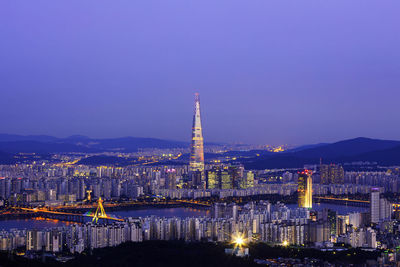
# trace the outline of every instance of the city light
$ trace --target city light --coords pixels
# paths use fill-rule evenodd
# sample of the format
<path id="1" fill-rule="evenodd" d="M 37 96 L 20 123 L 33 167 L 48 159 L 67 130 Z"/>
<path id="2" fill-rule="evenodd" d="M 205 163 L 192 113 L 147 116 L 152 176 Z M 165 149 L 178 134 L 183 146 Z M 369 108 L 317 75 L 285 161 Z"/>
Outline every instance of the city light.
<path id="1" fill-rule="evenodd" d="M 288 241 L 284 240 L 286 241 L 283 241 L 282 246 L 287 247 L 289 245 Z"/>
<path id="2" fill-rule="evenodd" d="M 233 243 L 236 249 L 238 247 L 240 248 L 246 244 L 245 239 L 243 234 L 240 234 L 238 233 L 236 234 L 232 237 Z"/>

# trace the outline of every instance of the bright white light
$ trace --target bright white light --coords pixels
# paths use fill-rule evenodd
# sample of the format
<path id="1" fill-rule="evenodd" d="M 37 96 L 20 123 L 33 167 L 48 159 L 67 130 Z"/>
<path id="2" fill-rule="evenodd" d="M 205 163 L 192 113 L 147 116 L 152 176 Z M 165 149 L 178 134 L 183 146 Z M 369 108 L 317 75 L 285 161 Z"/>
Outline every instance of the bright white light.
<path id="1" fill-rule="evenodd" d="M 243 245 L 244 244 L 244 240 L 240 237 L 237 237 L 234 242 L 239 246 Z"/>
<path id="2" fill-rule="evenodd" d="M 246 243 L 243 235 L 239 234 L 236 234 L 234 237 L 233 235 L 232 242 L 235 246 L 236 247 L 242 247 Z"/>

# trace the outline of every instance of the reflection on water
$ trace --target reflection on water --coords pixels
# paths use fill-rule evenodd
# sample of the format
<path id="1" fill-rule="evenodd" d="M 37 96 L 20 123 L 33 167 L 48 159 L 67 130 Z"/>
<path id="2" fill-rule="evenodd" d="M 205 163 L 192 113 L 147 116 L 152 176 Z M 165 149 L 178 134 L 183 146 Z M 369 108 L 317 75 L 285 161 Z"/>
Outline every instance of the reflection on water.
<path id="1" fill-rule="evenodd" d="M 162 217 L 178 217 L 182 218 L 187 217 L 199 217 L 208 215 L 209 211 L 204 209 L 186 208 L 181 207 L 181 208 L 150 209 L 132 210 L 126 210 L 114 211 L 108 212 L 121 218 L 128 217 L 144 217 L 152 215 Z M 14 219 L 0 220 L 0 230 L 8 230 L 13 228 L 20 229 L 39 229 L 56 227 L 65 226 L 73 224 L 72 222 L 59 221 L 59 220 L 36 217 L 37 218 L 21 219 Z"/>
<path id="2" fill-rule="evenodd" d="M 40 229 L 54 227 L 59 227 L 72 224 L 70 222 L 66 222 L 52 219 L 41 218 L 37 217 L 39 218 L 21 219 L 10 219 L 0 220 L 0 230 L 7 230 L 15 228 L 18 229 Z"/>
<path id="3" fill-rule="evenodd" d="M 157 208 L 153 208 L 136 210 L 123 210 L 108 212 L 121 218 L 128 217 L 141 217 L 152 216 L 165 217 L 178 217 L 182 218 L 189 217 L 200 217 L 209 215 L 210 211 L 205 209 L 200 209 L 185 207 L 178 208 L 165 208 L 161 209 Z M 51 219 L 36 217 L 38 218 L 21 219 L 0 220 L 0 230 L 8 230 L 13 228 L 22 229 L 32 229 L 34 228 L 39 229 L 55 227 L 66 226 L 72 224 L 71 222 L 67 222 Z M 327 208 L 336 211 L 342 215 L 352 212 L 363 212 L 368 211 L 368 208 L 363 207 L 339 205 L 324 203 L 313 203 L 313 209 L 318 211 Z M 288 207 L 293 209 L 298 207 L 297 204 L 289 204 Z"/>

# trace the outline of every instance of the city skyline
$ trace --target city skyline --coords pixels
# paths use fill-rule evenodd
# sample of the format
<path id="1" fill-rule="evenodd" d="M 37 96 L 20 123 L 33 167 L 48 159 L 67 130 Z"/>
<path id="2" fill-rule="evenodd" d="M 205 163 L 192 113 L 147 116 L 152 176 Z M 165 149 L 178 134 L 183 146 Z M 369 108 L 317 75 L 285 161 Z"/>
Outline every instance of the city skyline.
<path id="1" fill-rule="evenodd" d="M 275 144 L 303 144 L 335 141 L 361 136 L 385 139 L 398 139 L 400 132 L 397 121 L 397 106 L 399 77 L 400 45 L 397 12 L 398 2 L 390 1 L 383 4 L 372 1 L 332 1 L 317 3 L 306 2 L 296 3 L 290 9 L 285 3 L 266 1 L 243 3 L 236 1 L 193 3 L 172 0 L 165 2 L 95 4 L 90 1 L 83 5 L 80 1 L 45 1 L 38 3 L 5 2 L 0 4 L 0 32 L 3 36 L 1 44 L 0 83 L 2 90 L 2 110 L 0 117 L 3 132 L 19 134 L 46 134 L 60 136 L 79 134 L 95 137 L 141 136 L 175 140 L 186 140 L 190 139 L 191 101 L 195 88 L 202 96 L 205 140 L 216 142 L 268 143 Z M 75 20 L 69 15 L 73 11 Z"/>
<path id="2" fill-rule="evenodd" d="M 400 129 L 398 110 L 400 73 L 400 1 L 342 0 L 312 1 L 222 0 L 218 1 L 154 0 L 139 1 L 55 0 L 25 1 L 0 1 L 0 78 L 1 102 L 0 123 L 0 265 L 11 266 L 169 266 L 230 266 L 397 266 L 400 261 Z"/>

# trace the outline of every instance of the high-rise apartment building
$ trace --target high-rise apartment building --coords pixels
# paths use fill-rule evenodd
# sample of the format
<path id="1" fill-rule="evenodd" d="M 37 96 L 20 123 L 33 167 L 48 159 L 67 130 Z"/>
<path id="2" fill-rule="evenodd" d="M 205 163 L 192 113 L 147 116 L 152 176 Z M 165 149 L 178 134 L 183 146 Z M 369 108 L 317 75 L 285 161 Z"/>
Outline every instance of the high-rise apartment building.
<path id="1" fill-rule="evenodd" d="M 176 174 L 176 170 L 174 169 L 167 169 L 166 171 L 165 184 L 165 188 L 170 189 L 176 189 L 176 178 L 177 178 Z"/>
<path id="2" fill-rule="evenodd" d="M 378 188 L 373 188 L 371 189 L 370 198 L 370 213 L 371 223 L 379 223 L 379 218 L 380 200 L 380 193 Z"/>
<path id="3" fill-rule="evenodd" d="M 370 194 L 370 217 L 371 223 L 378 223 L 381 221 L 387 220 L 391 218 L 392 214 L 392 203 L 386 200 L 388 199 L 382 198 L 380 196 L 380 189 L 378 188 L 372 188 Z"/>

